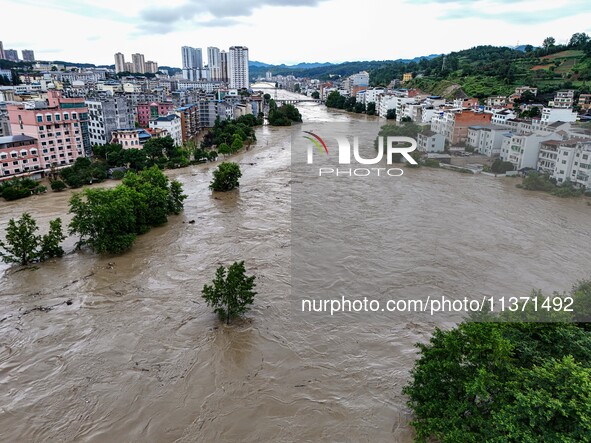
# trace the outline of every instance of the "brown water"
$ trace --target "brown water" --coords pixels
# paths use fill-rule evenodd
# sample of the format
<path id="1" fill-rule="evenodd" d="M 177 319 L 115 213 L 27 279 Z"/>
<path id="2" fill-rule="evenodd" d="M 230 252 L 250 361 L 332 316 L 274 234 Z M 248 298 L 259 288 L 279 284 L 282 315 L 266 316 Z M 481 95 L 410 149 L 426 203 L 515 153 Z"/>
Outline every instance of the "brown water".
<path id="1" fill-rule="evenodd" d="M 68 238 L 65 257 L 30 269 L 0 268 L 0 441 L 119 442 L 333 442 L 409 442 L 408 413 L 401 391 L 415 357 L 414 342 L 426 340 L 435 325 L 414 322 L 352 323 L 328 326 L 314 318 L 293 315 L 290 300 L 290 168 L 289 129 L 263 127 L 257 130 L 258 145 L 232 159 L 242 164 L 243 175 L 239 192 L 214 197 L 207 188 L 213 166 L 202 165 L 169 173 L 183 183 L 188 196 L 184 213 L 139 238 L 131 251 L 122 256 L 102 257 L 86 252 L 72 252 L 74 239 Z M 413 260 L 402 277 L 409 292 L 430 288 L 449 295 L 477 291 L 526 295 L 533 286 L 548 291 L 568 289 L 575 280 L 588 276 L 591 257 L 588 241 L 590 209 L 582 199 L 566 200 L 515 189 L 515 181 L 424 169 L 408 171 L 397 202 L 415 201 L 400 212 L 401 222 L 417 233 L 405 254 Z M 247 319 L 229 327 L 222 326 L 200 299 L 200 288 L 211 279 L 217 266 L 241 259 L 257 277 L 259 295 Z M 0 227 L 4 228 L 9 219 L 29 210 L 44 227 L 52 217 L 65 217 L 70 191 L 39 196 L 15 202 L 0 202 Z M 299 107 L 306 121 L 367 121 L 370 117 L 348 115 L 311 104 Z M 393 197 L 377 194 L 388 206 Z M 36 307 L 54 307 L 45 313 Z"/>

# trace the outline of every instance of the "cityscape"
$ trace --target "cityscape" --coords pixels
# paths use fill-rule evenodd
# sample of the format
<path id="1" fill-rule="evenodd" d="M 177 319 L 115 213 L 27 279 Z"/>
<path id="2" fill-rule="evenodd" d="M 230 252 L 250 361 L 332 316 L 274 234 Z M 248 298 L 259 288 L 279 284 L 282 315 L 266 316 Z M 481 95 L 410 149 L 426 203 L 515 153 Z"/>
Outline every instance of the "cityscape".
<path id="1" fill-rule="evenodd" d="M 397 0 L 389 4 L 368 3 L 378 13 L 364 21 L 357 4 L 328 0 L 272 2 L 180 2 L 169 5 L 132 0 L 125 10 L 114 2 L 7 2 L 6 27 L 0 33 L 0 383 L 6 393 L 0 402 L 0 441 L 12 442 L 443 442 L 591 442 L 591 251 L 588 245 L 591 220 L 591 9 L 586 0 L 530 1 Z M 33 14 L 28 32 L 16 33 L 14 24 L 25 13 Z M 36 9 L 55 29 L 37 28 Z"/>

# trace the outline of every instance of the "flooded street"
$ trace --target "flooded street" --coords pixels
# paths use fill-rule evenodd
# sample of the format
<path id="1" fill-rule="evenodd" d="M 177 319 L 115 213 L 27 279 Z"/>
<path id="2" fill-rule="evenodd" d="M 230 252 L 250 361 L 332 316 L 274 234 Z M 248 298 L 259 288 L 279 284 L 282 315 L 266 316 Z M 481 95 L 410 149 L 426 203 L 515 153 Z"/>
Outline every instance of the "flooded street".
<path id="1" fill-rule="evenodd" d="M 258 127 L 256 145 L 231 159 L 241 164 L 243 174 L 239 191 L 213 195 L 208 188 L 215 163 L 166 172 L 183 183 L 187 197 L 184 213 L 137 239 L 131 251 L 121 256 L 100 256 L 87 252 L 73 252 L 75 238 L 67 238 L 66 257 L 23 270 L 0 264 L 0 442 L 321 442 L 410 442 L 409 416 L 401 390 L 406 383 L 415 357 L 414 343 L 427 340 L 437 323 L 386 319 L 369 323 L 345 315 L 339 321 L 323 322 L 323 317 L 294 315 L 291 299 L 291 219 L 290 128 Z M 527 295 L 533 287 L 547 292 L 567 290 L 577 280 L 590 276 L 591 250 L 588 245 L 591 208 L 584 199 L 565 199 L 516 189 L 514 180 L 423 168 L 405 171 L 396 195 L 376 192 L 372 197 L 386 212 L 395 212 L 397 225 L 389 237 L 399 245 L 400 267 L 382 281 L 408 293 L 460 295 L 469 293 Z M 258 294 L 247 318 L 228 327 L 220 323 L 201 299 L 201 288 L 213 278 L 217 266 L 244 259 L 248 274 L 256 273 Z M 10 202 L 0 201 L 0 233 L 10 219 L 30 211 L 43 230 L 55 216 L 68 222 L 67 208 L 71 190 Z M 330 110 L 308 102 L 299 106 L 305 122 L 342 122 L 351 124 L 384 123 L 376 118 Z M 367 226 L 383 232 L 380 220 L 371 219 Z M 364 189 L 352 187 L 352 194 L 362 196 Z M 294 95 L 280 91 L 280 97 Z"/>

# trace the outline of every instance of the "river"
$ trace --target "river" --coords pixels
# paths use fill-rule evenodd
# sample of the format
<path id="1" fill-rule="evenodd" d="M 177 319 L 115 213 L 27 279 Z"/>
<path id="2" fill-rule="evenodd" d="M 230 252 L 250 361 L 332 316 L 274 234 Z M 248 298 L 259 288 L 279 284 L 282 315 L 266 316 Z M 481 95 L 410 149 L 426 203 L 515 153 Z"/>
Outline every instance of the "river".
<path id="1" fill-rule="evenodd" d="M 240 191 L 215 196 L 207 189 L 215 163 L 167 172 L 182 183 L 188 196 L 183 214 L 138 238 L 131 251 L 121 256 L 102 257 L 88 252 L 73 252 L 74 238 L 66 240 L 66 257 L 23 270 L 0 265 L 0 442 L 58 441 L 63 442 L 409 442 L 413 440 L 402 390 L 416 356 L 414 343 L 427 340 L 438 321 L 384 320 L 323 322 L 321 317 L 295 315 L 290 299 L 292 244 L 291 214 L 290 129 L 265 126 L 257 129 L 257 144 L 232 158 L 243 167 Z M 454 295 L 469 293 L 527 295 L 533 287 L 549 292 L 566 290 L 578 279 L 588 277 L 591 258 L 588 239 L 590 208 L 583 199 L 566 199 L 515 189 L 515 180 L 471 175 L 424 168 L 406 171 L 395 198 L 378 192 L 371 199 L 397 215 L 393 239 L 407 238 L 397 252 L 405 268 L 397 273 L 396 286 L 410 293 L 433 292 Z M 246 319 L 229 326 L 221 324 L 200 298 L 201 287 L 212 279 L 217 266 L 244 259 L 248 272 L 256 274 L 258 296 Z M 28 211 L 44 226 L 58 215 L 68 222 L 67 205 L 71 190 L 0 204 L 0 226 L 3 230 L 9 219 Z M 321 105 L 309 103 L 298 105 L 305 121 L 318 123 L 340 121 L 353 126 L 377 122 L 376 118 L 329 110 Z M 380 218 L 367 220 L 368 227 L 383 231 Z M 294 95 L 280 90 L 279 98 Z"/>

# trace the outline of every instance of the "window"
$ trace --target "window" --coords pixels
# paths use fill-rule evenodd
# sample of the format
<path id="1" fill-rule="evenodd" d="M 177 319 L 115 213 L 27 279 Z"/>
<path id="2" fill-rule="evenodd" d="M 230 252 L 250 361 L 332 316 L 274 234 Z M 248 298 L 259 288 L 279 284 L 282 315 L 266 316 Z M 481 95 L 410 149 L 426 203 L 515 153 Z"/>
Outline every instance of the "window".
<path id="1" fill-rule="evenodd" d="M 46 116 L 46 120 L 47 122 L 51 122 L 52 121 L 52 117 L 51 114 L 47 114 Z"/>
<path id="2" fill-rule="evenodd" d="M 75 120 L 77 119 L 77 114 L 73 112 L 72 115 L 72 119 Z"/>
<path id="3" fill-rule="evenodd" d="M 37 117 L 37 122 L 39 122 L 39 123 L 43 121 L 43 116 L 39 114 L 37 114 L 36 119 Z M 42 129 L 42 127 L 39 128 Z"/>
<path id="4" fill-rule="evenodd" d="M 57 114 L 56 112 L 55 116 L 55 120 L 56 122 L 61 120 L 61 118 L 60 114 Z"/>
<path id="5" fill-rule="evenodd" d="M 64 120 L 69 120 L 69 115 L 68 113 L 64 113 L 63 116 Z"/>

